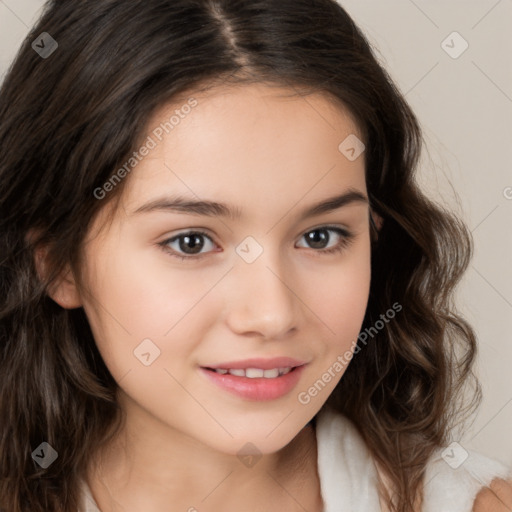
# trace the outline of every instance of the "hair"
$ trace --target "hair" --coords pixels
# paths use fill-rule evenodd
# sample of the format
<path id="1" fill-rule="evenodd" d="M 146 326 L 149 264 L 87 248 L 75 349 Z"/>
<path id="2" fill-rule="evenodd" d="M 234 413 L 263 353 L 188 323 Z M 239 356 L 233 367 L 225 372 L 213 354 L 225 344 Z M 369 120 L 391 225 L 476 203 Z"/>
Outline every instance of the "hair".
<path id="1" fill-rule="evenodd" d="M 259 83 L 289 87 L 295 94 L 322 93 L 349 110 L 361 131 L 365 146 L 365 177 L 372 210 L 383 218 L 383 225 L 372 241 L 372 278 L 363 329 L 369 329 L 394 302 L 404 309 L 358 352 L 323 407 L 333 407 L 354 422 L 370 450 L 392 483 L 392 496 L 379 486 L 393 512 L 410 512 L 419 495 L 427 461 L 448 439 L 452 428 L 466 420 L 481 401 L 481 387 L 472 369 L 477 348 L 473 329 L 456 311 L 452 294 L 470 261 L 473 241 L 465 224 L 442 206 L 425 197 L 414 180 L 423 140 L 418 120 L 386 71 L 378 62 L 370 44 L 345 10 L 333 0 L 54 0 L 47 3 L 41 17 L 23 43 L 2 84 L 0 95 L 0 248 L 0 506 L 11 512 L 70 511 L 81 506 L 80 481 L 91 455 L 114 437 L 121 424 L 121 410 L 116 400 L 116 383 L 99 354 L 83 308 L 63 309 L 50 298 L 47 291 L 67 267 L 80 283 L 81 257 L 84 239 L 99 210 L 118 201 L 127 179 L 121 181 L 102 201 L 93 195 L 131 155 L 155 110 L 185 94 L 224 85 Z M 43 59 L 32 49 L 31 42 L 44 31 L 59 43 L 55 54 Z M 30 455 L 44 441 L 58 451 L 58 460 L 43 470 Z M 38 247 L 45 247 L 49 272 L 40 276 L 34 259 Z M 469 397 L 461 391 L 474 384 Z"/>

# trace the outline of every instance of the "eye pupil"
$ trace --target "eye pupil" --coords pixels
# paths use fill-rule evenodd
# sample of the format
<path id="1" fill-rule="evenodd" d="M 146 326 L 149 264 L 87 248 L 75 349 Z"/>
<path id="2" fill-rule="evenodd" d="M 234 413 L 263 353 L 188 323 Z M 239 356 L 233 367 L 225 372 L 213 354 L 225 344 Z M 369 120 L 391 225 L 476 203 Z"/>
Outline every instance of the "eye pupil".
<path id="1" fill-rule="evenodd" d="M 326 230 L 320 230 L 318 229 L 307 233 L 308 242 L 312 247 L 317 248 L 321 248 L 329 241 L 329 237 Z"/>
<path id="2" fill-rule="evenodd" d="M 195 254 L 198 252 L 200 252 L 204 244 L 204 242 L 201 235 L 197 234 L 190 235 L 183 235 L 180 239 L 179 246 L 182 251 L 188 254 Z M 192 251 L 189 250 L 192 249 Z"/>

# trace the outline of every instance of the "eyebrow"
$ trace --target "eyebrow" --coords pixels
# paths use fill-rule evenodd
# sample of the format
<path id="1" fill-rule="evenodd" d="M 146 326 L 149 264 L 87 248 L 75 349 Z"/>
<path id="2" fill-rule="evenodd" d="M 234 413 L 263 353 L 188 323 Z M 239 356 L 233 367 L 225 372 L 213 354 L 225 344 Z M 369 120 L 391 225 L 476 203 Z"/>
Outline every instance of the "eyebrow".
<path id="1" fill-rule="evenodd" d="M 193 215 L 216 217 L 216 216 L 228 218 L 232 220 L 236 220 L 242 218 L 242 212 L 240 208 L 230 206 L 226 204 L 207 200 L 195 200 L 182 196 L 172 196 L 153 200 L 137 208 L 132 214 L 136 214 L 145 212 L 164 211 Z M 301 211 L 300 216 L 301 219 L 327 213 L 348 205 L 355 203 L 359 203 L 368 204 L 368 199 L 361 191 L 354 189 L 350 189 L 340 195 L 333 196 L 309 206 Z"/>

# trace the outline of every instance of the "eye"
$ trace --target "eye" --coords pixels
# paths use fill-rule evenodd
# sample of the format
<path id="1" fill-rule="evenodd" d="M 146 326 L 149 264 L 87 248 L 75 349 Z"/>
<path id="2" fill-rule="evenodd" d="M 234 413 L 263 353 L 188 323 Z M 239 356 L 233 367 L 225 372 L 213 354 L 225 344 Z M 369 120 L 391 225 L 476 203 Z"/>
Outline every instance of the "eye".
<path id="1" fill-rule="evenodd" d="M 208 249 L 208 243 L 204 244 L 206 239 L 214 248 L 215 244 L 210 236 L 205 232 L 195 230 L 181 233 L 158 244 L 167 253 L 182 260 L 191 260 L 201 258 L 213 249 L 202 251 L 205 247 Z M 354 236 L 352 233 L 345 229 L 333 226 L 322 226 L 309 231 L 302 236 L 316 253 L 325 254 L 338 253 L 345 249 L 351 242 Z M 334 239 L 338 241 L 329 247 L 329 244 L 333 238 L 330 232 L 335 234 Z"/>
<path id="2" fill-rule="evenodd" d="M 162 248 L 172 256 L 185 259 L 201 258 L 201 251 L 205 246 L 204 240 L 206 239 L 213 245 L 215 245 L 210 237 L 205 232 L 199 231 L 189 231 L 177 235 L 158 244 L 163 247 Z M 174 247 L 170 246 L 175 243 Z"/>
<path id="3" fill-rule="evenodd" d="M 325 254 L 337 253 L 343 250 L 349 245 L 353 238 L 353 234 L 345 229 L 333 226 L 322 226 L 309 231 L 302 236 L 313 249 L 321 249 L 318 252 Z M 338 239 L 337 243 L 329 247 L 328 245 L 331 240 L 331 236 L 328 232 L 334 232 L 335 234 L 334 240 Z"/>

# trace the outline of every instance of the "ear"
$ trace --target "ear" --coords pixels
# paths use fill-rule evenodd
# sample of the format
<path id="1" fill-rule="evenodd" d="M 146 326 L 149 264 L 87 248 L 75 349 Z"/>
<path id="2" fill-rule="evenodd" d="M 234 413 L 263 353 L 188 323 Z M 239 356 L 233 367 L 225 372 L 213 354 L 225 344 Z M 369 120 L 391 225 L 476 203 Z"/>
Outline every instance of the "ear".
<path id="1" fill-rule="evenodd" d="M 378 238 L 378 232 L 380 232 L 382 226 L 384 221 L 384 219 L 379 215 L 372 210 L 370 210 L 370 214 L 371 218 L 370 221 L 371 225 L 375 226 L 377 233 L 375 233 L 376 238 Z"/>
<path id="2" fill-rule="evenodd" d="M 48 296 L 63 308 L 68 309 L 74 309 L 82 306 L 82 302 L 78 290 L 74 276 L 70 267 L 67 264 L 65 269 L 49 287 L 47 291 Z M 34 261 L 37 272 L 41 280 L 47 278 L 50 267 L 48 259 L 48 247 L 39 245 L 34 250 Z M 36 235 L 32 230 L 27 236 L 27 240 L 32 241 Z"/>
<path id="3" fill-rule="evenodd" d="M 383 218 L 379 215 L 376 213 L 372 211 L 371 214 L 375 224 L 376 224 L 378 230 L 380 231 L 381 228 L 383 223 Z"/>
<path id="4" fill-rule="evenodd" d="M 74 309 L 82 306 L 81 298 L 77 288 L 76 282 L 72 272 L 68 265 L 56 282 L 49 287 L 48 294 L 57 304 L 66 309 Z"/>

